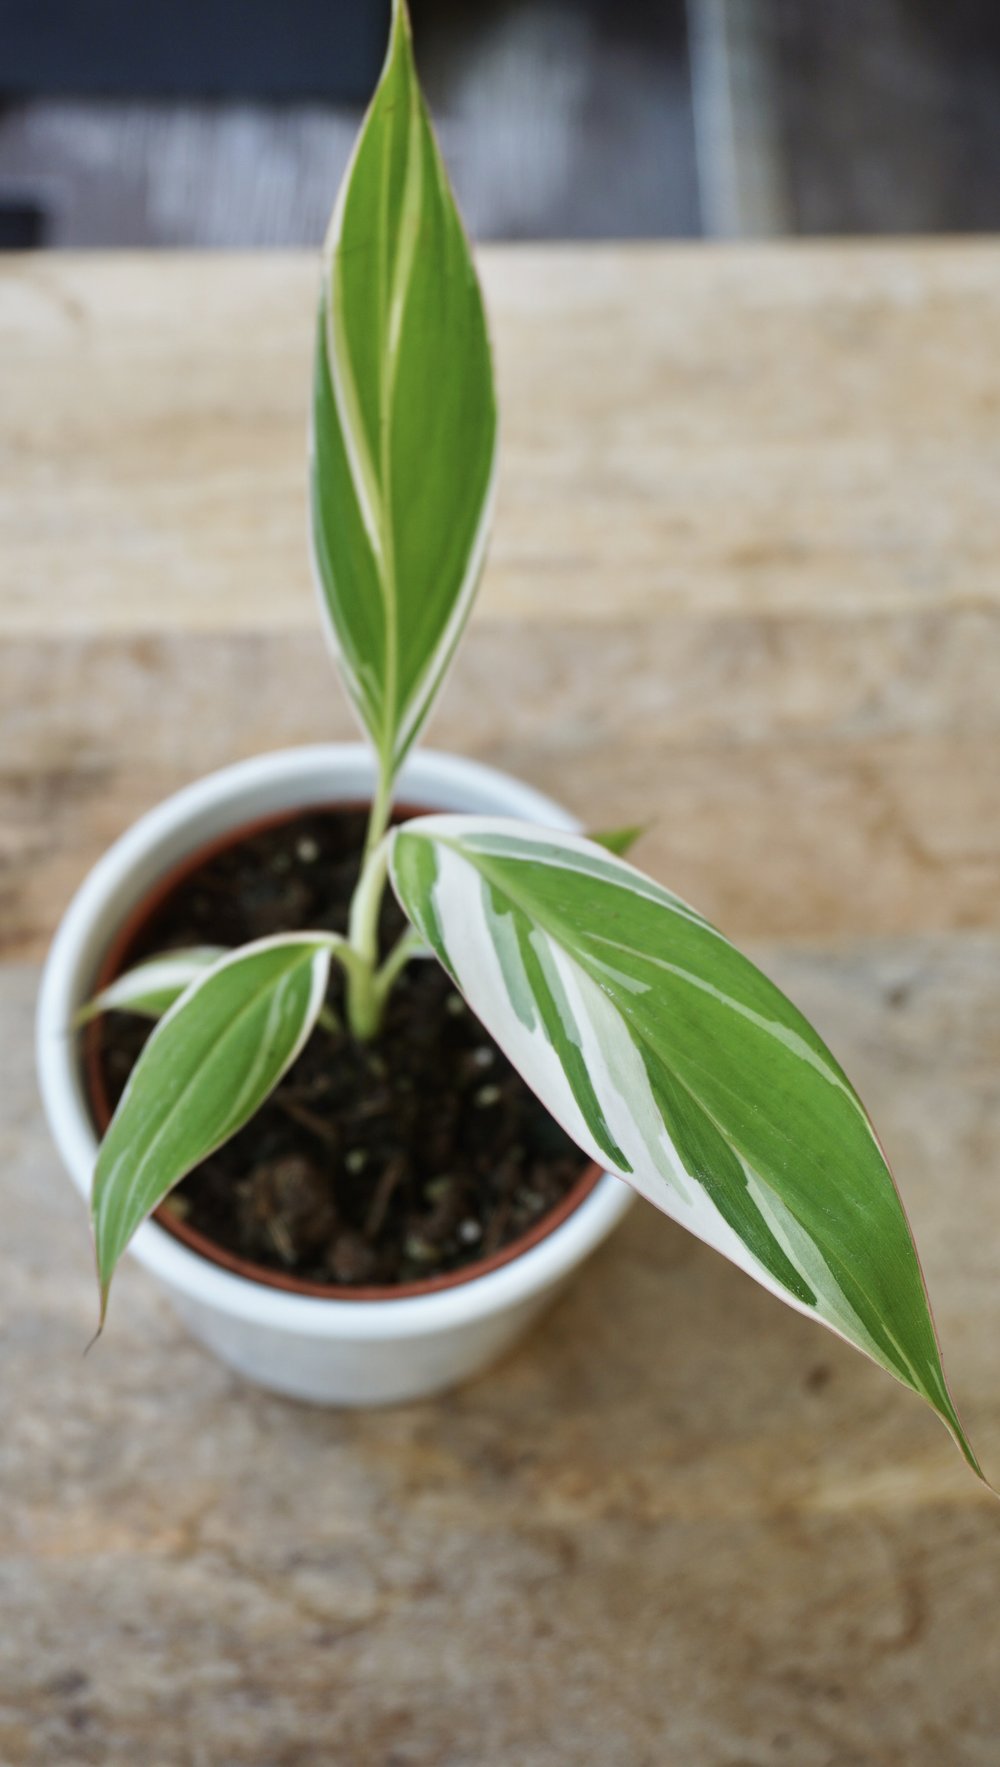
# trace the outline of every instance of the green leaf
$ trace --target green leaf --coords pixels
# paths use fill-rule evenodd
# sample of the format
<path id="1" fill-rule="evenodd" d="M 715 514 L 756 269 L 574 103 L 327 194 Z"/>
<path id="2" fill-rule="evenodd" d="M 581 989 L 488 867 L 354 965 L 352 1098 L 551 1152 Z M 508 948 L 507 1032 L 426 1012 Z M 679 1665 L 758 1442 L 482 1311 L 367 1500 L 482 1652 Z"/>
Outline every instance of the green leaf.
<path id="1" fill-rule="evenodd" d="M 971 1466 L 980 1472 L 948 1391 L 915 1248 L 895 1186 L 867 1115 L 840 1066 L 798 1010 L 710 924 L 678 898 L 589 841 L 499 819 L 437 815 L 406 824 L 393 838 L 390 873 L 401 904 L 457 982 L 473 1009 L 554 1116 L 586 1151 L 788 1303 L 836 1331 L 925 1398 L 949 1427 Z"/>
<path id="2" fill-rule="evenodd" d="M 323 1005 L 333 940 L 305 933 L 263 940 L 228 955 L 188 987 L 160 1022 L 143 1049 L 99 1151 L 92 1189 L 92 1218 L 101 1290 L 102 1321 L 113 1270 L 135 1230 L 183 1176 L 236 1133 L 254 1114 L 301 1051 Z"/>
<path id="3" fill-rule="evenodd" d="M 624 857 L 648 829 L 649 824 L 638 824 L 605 831 L 589 832 L 587 838 L 596 845 L 617 856 Z"/>
<path id="4" fill-rule="evenodd" d="M 430 711 L 475 595 L 485 552 L 495 474 L 497 426 L 491 359 L 482 299 L 471 256 L 418 84 L 406 6 L 395 0 L 387 60 L 342 185 L 326 243 L 315 361 L 311 477 L 312 533 L 316 572 L 339 661 L 353 702 L 390 778 Z"/>
<path id="5" fill-rule="evenodd" d="M 81 1026 L 104 1012 L 115 1011 L 130 1012 L 155 1019 L 161 1017 L 193 981 L 225 955 L 225 948 L 217 946 L 201 946 L 174 950 L 146 960 L 120 976 L 95 996 L 76 1016 L 76 1026 Z"/>

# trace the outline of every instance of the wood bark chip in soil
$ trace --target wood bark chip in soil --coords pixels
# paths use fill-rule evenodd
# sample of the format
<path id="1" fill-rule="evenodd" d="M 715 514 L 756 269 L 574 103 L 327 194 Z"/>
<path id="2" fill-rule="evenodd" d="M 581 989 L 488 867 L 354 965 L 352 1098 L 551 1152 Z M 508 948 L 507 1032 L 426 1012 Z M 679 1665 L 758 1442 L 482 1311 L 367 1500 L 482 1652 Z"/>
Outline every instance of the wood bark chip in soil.
<path id="1" fill-rule="evenodd" d="M 443 1277 L 494 1255 L 543 1225 L 587 1171 L 585 1158 L 532 1094 L 433 959 L 411 961 L 393 991 L 379 1037 L 369 1045 L 319 1027 L 267 1103 L 243 1130 L 184 1179 L 160 1209 L 231 1254 L 282 1277 L 343 1288 L 405 1284 Z M 308 928 L 345 932 L 365 832 L 366 811 L 351 808 L 302 811 L 239 837 L 183 872 L 119 955 L 118 971 L 156 952 L 207 943 L 230 947 L 273 934 Z M 116 1104 L 152 1025 L 133 1015 L 111 1013 L 94 1025 L 96 1069 L 109 1106 Z M 379 929 L 383 955 L 405 927 L 403 915 L 387 890 Z M 342 1023 L 343 993 L 340 966 L 332 964 L 328 1000 Z"/>

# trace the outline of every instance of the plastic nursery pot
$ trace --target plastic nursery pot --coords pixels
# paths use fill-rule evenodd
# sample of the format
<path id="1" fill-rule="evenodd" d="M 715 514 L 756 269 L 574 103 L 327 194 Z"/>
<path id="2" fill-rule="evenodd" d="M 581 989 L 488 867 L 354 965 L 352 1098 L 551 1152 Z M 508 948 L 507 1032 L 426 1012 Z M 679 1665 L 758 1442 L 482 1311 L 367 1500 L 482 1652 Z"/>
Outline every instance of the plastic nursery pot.
<path id="1" fill-rule="evenodd" d="M 491 1258 L 440 1279 L 386 1290 L 328 1290 L 280 1278 L 234 1259 L 188 1229 L 151 1220 L 138 1231 L 130 1250 L 158 1279 L 191 1330 L 233 1368 L 265 1387 L 314 1402 L 360 1405 L 403 1401 L 443 1390 L 476 1374 L 510 1346 L 626 1213 L 634 1194 L 621 1180 L 589 1169 L 563 1202 L 522 1239 Z M 98 1146 L 78 1040 L 69 1031 L 76 1010 L 91 994 L 106 961 L 157 888 L 190 858 L 261 821 L 318 804 L 370 799 L 375 781 L 370 752 L 360 743 L 285 750 L 228 767 L 175 794 L 125 832 L 87 876 L 59 927 L 46 964 L 39 998 L 36 1047 L 40 1089 L 51 1131 L 73 1181 L 86 1198 Z M 420 750 L 406 765 L 399 783 L 401 800 L 435 809 L 510 815 L 566 830 L 578 826 L 559 805 L 503 774 L 467 760 Z"/>

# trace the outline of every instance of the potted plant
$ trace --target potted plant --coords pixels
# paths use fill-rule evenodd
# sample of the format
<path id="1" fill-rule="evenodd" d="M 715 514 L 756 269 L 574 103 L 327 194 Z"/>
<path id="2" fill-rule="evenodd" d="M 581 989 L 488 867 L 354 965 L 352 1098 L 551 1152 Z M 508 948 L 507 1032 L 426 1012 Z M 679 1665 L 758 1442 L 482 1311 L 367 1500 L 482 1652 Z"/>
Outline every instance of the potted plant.
<path id="1" fill-rule="evenodd" d="M 875 1132 L 847 1076 L 799 1011 L 697 911 L 626 862 L 630 831 L 587 839 L 561 808 L 491 769 L 414 748 L 466 621 L 482 568 L 493 502 L 497 426 L 490 351 L 480 289 L 416 78 L 405 3 L 395 0 L 388 58 L 341 187 L 326 244 L 316 341 L 311 456 L 312 545 L 323 619 L 367 744 L 292 751 L 233 766 L 179 793 L 128 831 L 88 877 L 57 934 L 40 993 L 38 1044 L 42 1092 L 57 1141 L 77 1184 L 90 1195 L 103 1320 L 114 1266 L 129 1243 L 166 1285 L 195 1330 L 231 1363 L 268 1385 L 314 1399 L 372 1403 L 432 1391 L 470 1374 L 507 1345 L 641 1193 L 792 1306 L 854 1343 L 931 1404 L 979 1472 L 948 1391 L 914 1244 Z"/>

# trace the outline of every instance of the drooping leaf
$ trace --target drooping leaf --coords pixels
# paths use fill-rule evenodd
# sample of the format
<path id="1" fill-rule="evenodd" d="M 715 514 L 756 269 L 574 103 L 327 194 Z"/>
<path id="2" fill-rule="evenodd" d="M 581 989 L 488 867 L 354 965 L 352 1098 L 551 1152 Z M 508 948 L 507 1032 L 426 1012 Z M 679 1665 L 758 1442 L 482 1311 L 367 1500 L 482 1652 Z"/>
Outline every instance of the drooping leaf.
<path id="1" fill-rule="evenodd" d="M 831 1327 L 924 1397 L 949 1427 L 970 1464 L 979 1471 L 948 1391 L 915 1248 L 895 1186 L 864 1108 L 836 1060 L 797 1009 L 709 923 L 677 897 L 589 841 L 506 820 L 438 815 L 405 824 L 392 840 L 391 876 L 401 903 L 489 1030 L 554 1116 L 586 1151 L 792 1306 Z"/>
<path id="2" fill-rule="evenodd" d="M 112 1272 L 132 1234 L 182 1177 L 240 1129 L 261 1105 L 300 1052 L 322 1007 L 329 971 L 331 939 L 305 934 L 264 939 L 226 956 L 189 986 L 158 1024 L 138 1059 L 98 1154 L 91 1203 L 103 1315 Z"/>
<path id="3" fill-rule="evenodd" d="M 225 955 L 225 948 L 217 946 L 203 946 L 173 950 L 146 960 L 124 973 L 102 990 L 77 1014 L 76 1023 L 82 1025 L 104 1012 L 115 1011 L 130 1012 L 155 1019 L 161 1017 L 192 982 Z"/>
<path id="4" fill-rule="evenodd" d="M 491 358 L 482 300 L 472 260 L 418 83 L 406 6 L 395 0 L 387 60 L 341 188 L 326 243 L 315 361 L 311 477 L 313 554 L 319 586 L 346 686 L 387 770 L 397 767 L 430 709 L 469 611 L 481 571 L 492 503 L 497 425 Z"/>
<path id="5" fill-rule="evenodd" d="M 624 857 L 647 830 L 648 824 L 637 824 L 604 831 L 590 831 L 586 838 L 596 845 L 617 856 Z"/>

